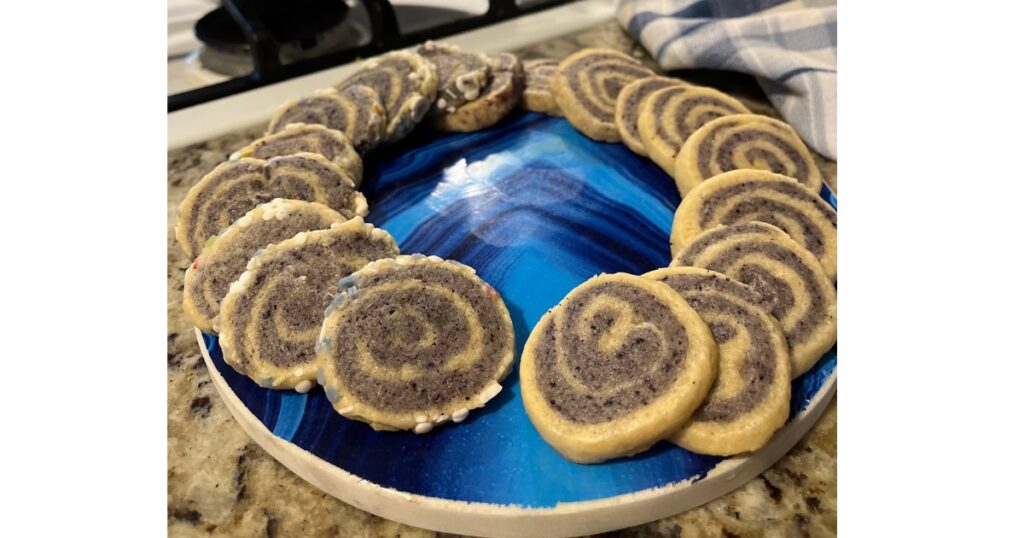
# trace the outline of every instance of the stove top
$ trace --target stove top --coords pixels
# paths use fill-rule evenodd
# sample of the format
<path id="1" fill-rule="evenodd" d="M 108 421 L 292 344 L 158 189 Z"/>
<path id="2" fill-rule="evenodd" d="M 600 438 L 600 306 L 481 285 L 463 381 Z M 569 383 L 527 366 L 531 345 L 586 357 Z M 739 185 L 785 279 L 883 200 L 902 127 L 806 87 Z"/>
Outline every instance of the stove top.
<path id="1" fill-rule="evenodd" d="M 168 109 L 173 111 L 269 84 L 428 40 L 435 39 L 568 2 L 569 0 L 297 0 L 224 0 L 220 6 L 207 0 L 171 0 L 169 7 Z M 195 21 L 190 29 L 186 23 L 190 15 Z"/>
<path id="2" fill-rule="evenodd" d="M 168 148 L 175 148 L 206 140 L 228 132 L 267 122 L 276 109 L 285 101 L 298 98 L 334 84 L 355 72 L 359 67 L 354 58 L 299 75 L 250 88 L 245 88 L 218 98 L 210 98 L 201 103 L 179 108 L 168 114 Z M 515 51 L 614 21 L 614 0 L 582 0 L 542 10 L 446 36 L 439 41 L 477 52 Z M 179 53 L 168 67 L 180 69 L 178 79 L 183 79 L 186 53 Z M 198 67 L 196 71 L 217 78 L 219 84 L 234 84 L 230 78 Z M 211 7 L 195 15 L 191 25 Z M 195 50 L 199 45 L 197 40 L 188 50 Z M 175 81 L 173 77 L 168 81 L 173 85 Z M 211 0 L 191 0 L 197 2 Z"/>
<path id="3" fill-rule="evenodd" d="M 369 39 L 368 31 L 360 25 L 345 19 L 350 7 L 340 0 L 303 0 L 285 5 L 269 2 L 261 6 L 256 14 L 265 24 L 270 36 L 279 47 L 276 61 L 286 64 L 365 44 Z M 201 67 L 216 73 L 233 77 L 245 76 L 253 71 L 253 58 L 248 36 L 226 7 L 222 6 L 204 15 L 194 26 L 194 34 L 202 44 L 196 52 L 196 57 Z"/>

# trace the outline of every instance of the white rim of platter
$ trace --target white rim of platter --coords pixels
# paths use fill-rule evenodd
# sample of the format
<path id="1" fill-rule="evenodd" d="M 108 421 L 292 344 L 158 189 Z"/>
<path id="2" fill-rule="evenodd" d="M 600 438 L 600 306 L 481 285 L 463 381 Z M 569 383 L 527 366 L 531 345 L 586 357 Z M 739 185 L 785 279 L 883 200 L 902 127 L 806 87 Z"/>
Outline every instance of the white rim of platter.
<path id="1" fill-rule="evenodd" d="M 683 512 L 711 501 L 743 485 L 772 466 L 805 436 L 824 411 L 837 391 L 837 367 L 832 372 L 812 399 L 793 419 L 783 426 L 763 448 L 749 455 L 725 459 L 698 481 L 683 481 L 665 486 L 597 500 L 559 504 L 552 508 L 527 508 L 519 506 L 467 502 L 416 495 L 380 486 L 336 467 L 292 443 L 274 435 L 237 397 L 214 365 L 203 341 L 202 333 L 195 328 L 198 343 L 214 385 L 231 414 L 246 433 L 274 458 L 297 475 L 323 491 L 353 506 L 391 520 L 436 531 L 499 538 L 538 536 L 577 536 L 604 532 L 645 523 Z"/>

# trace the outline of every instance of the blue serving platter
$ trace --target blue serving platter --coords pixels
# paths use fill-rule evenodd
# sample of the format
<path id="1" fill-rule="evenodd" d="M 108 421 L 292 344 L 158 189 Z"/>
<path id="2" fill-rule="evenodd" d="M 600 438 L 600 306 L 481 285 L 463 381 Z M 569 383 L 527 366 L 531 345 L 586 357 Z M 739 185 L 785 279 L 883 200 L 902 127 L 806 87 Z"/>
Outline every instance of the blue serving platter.
<path id="1" fill-rule="evenodd" d="M 807 432 L 835 392 L 837 356 L 835 347 L 793 384 L 790 420 L 760 452 L 726 459 L 694 454 L 663 441 L 640 455 L 587 466 L 567 461 L 544 442 L 531 424 L 522 406 L 517 367 L 503 383 L 504 390 L 482 410 L 473 411 L 463 424 L 443 426 L 424 436 L 406 432 L 380 432 L 336 414 L 319 387 L 306 394 L 262 388 L 224 363 L 216 336 L 196 332 L 215 385 L 238 422 L 264 449 L 303 478 L 344 501 L 384 517 L 435 530 L 487 536 L 581 535 L 652 521 L 703 504 L 743 484 L 773 464 Z M 596 142 L 580 134 L 565 119 L 518 111 L 496 126 L 478 133 L 452 134 L 421 128 L 401 143 L 375 152 L 366 160 L 363 190 L 372 209 L 365 220 L 392 233 L 403 253 L 433 254 L 469 265 L 501 293 L 511 313 L 516 334 L 517 358 L 535 322 L 573 288 L 595 274 L 613 272 L 640 274 L 669 264 L 669 229 L 680 198 L 673 181 L 660 168 L 621 145 Z M 821 195 L 835 207 L 835 197 L 825 186 Z"/>

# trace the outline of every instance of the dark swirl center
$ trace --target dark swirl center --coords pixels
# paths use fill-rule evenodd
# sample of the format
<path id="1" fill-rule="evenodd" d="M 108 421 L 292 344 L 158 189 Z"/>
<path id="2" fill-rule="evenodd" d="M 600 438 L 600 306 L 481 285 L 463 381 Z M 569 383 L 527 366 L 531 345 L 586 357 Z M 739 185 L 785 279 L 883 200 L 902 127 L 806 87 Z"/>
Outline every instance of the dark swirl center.
<path id="1" fill-rule="evenodd" d="M 667 305 L 643 289 L 619 283 L 605 283 L 591 288 L 578 295 L 547 323 L 534 350 L 539 388 L 551 407 L 571 420 L 591 424 L 613 420 L 654 401 L 672 385 L 683 368 L 689 345 L 687 332 Z M 592 301 L 602 297 L 616 299 L 630 305 L 633 311 L 632 325 L 619 342 L 608 342 L 607 337 L 613 328 L 621 332 L 626 313 L 618 309 L 599 309 L 588 312 L 587 307 Z"/>
<path id="2" fill-rule="evenodd" d="M 503 360 L 512 349 L 512 337 L 501 311 L 480 283 L 448 269 L 422 264 L 378 273 L 359 280 L 356 300 L 345 303 L 337 333 L 330 336 L 334 343 L 331 352 L 338 375 L 346 380 L 346 386 L 357 398 L 375 407 L 396 412 L 407 412 L 450 403 L 467 402 L 498 377 Z M 365 366 L 359 356 L 367 358 L 372 366 Z"/>

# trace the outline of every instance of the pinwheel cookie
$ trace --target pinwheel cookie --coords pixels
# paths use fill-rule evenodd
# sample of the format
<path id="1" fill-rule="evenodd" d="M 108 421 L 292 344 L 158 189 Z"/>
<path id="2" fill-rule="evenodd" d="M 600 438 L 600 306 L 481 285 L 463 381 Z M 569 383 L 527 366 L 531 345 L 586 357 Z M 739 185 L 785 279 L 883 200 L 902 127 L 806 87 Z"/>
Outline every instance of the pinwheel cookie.
<path id="1" fill-rule="evenodd" d="M 598 462 L 611 458 L 636 454 L 681 428 L 708 394 L 717 374 L 717 349 L 709 328 L 686 302 L 668 285 L 641 277 L 619 273 L 594 277 L 577 287 L 537 323 L 525 346 L 519 371 L 525 410 L 542 437 L 567 459 L 582 463 Z"/>
<path id="2" fill-rule="evenodd" d="M 178 241 L 187 257 L 191 260 L 200 253 L 204 244 L 233 222 L 258 205 L 276 198 L 297 199 L 322 203 L 336 210 L 346 217 L 365 216 L 368 210 L 365 197 L 357 190 L 351 176 L 338 166 L 321 155 L 309 153 L 300 153 L 263 160 L 246 157 L 222 163 L 192 187 L 180 205 L 176 233 Z"/>
<path id="3" fill-rule="evenodd" d="M 837 274 L 837 212 L 817 194 L 791 178 L 763 170 L 741 169 L 720 174 L 700 183 L 686 195 L 676 212 L 671 232 L 672 253 L 677 253 L 681 245 L 705 230 L 718 226 L 751 221 L 759 221 L 777 226 L 818 258 L 829 277 L 835 282 Z"/>
<path id="4" fill-rule="evenodd" d="M 393 142 L 405 137 L 423 118 L 432 105 L 437 95 L 437 71 L 430 62 L 416 53 L 408 51 L 394 51 L 365 62 L 359 71 L 335 86 L 342 91 L 356 85 L 363 85 L 373 89 L 377 93 L 386 112 L 388 122 L 385 131 L 385 139 Z"/>
<path id="5" fill-rule="evenodd" d="M 561 116 L 562 114 L 551 92 L 550 81 L 558 65 L 558 61 L 551 59 L 534 59 L 523 61 L 523 65 L 525 77 L 525 84 L 520 104 L 521 108 L 554 116 Z"/>
<path id="6" fill-rule="evenodd" d="M 450 111 L 433 118 L 433 125 L 441 130 L 463 132 L 472 132 L 492 126 L 503 118 L 516 107 L 521 97 L 524 83 L 524 77 L 521 63 L 514 55 L 507 53 L 487 55 L 491 71 L 491 79 L 479 97 L 458 107 L 454 111 Z"/>
<path id="7" fill-rule="evenodd" d="M 220 319 L 220 344 L 227 363 L 262 386 L 277 389 L 294 388 L 300 392 L 309 391 L 316 376 L 315 346 L 325 310 L 333 298 L 338 280 L 349 275 L 374 260 L 397 256 L 400 250 L 387 232 L 375 228 L 357 217 L 323 230 L 301 232 L 290 239 L 271 245 L 248 262 L 246 270 L 231 285 L 221 304 Z"/>
<path id="8" fill-rule="evenodd" d="M 447 421 L 462 422 L 470 411 L 486 404 L 502 389 L 500 383 L 513 365 L 514 337 L 510 316 L 499 294 L 467 266 L 433 256 L 414 255 L 373 262 L 340 282 L 341 292 L 329 308 L 317 343 L 318 379 L 338 414 L 368 423 L 375 429 L 403 429 L 423 433 Z"/>
<path id="9" fill-rule="evenodd" d="M 638 130 L 638 117 L 640 109 L 643 104 L 652 93 L 667 87 L 674 86 L 684 87 L 690 85 L 682 80 L 661 76 L 652 76 L 639 79 L 625 86 L 619 94 L 616 101 L 615 116 L 615 122 L 623 143 L 638 155 L 648 156 L 647 150 L 645 149 Z"/>
<path id="10" fill-rule="evenodd" d="M 236 160 L 245 156 L 263 160 L 300 153 L 312 153 L 321 155 L 348 172 L 356 187 L 360 186 L 363 168 L 362 160 L 348 137 L 343 132 L 317 124 L 289 124 L 274 132 L 256 140 L 232 154 L 231 159 Z"/>
<path id="11" fill-rule="evenodd" d="M 216 332 L 221 301 L 227 292 L 230 284 L 245 271 L 248 260 L 261 249 L 294 236 L 299 232 L 328 228 L 335 223 L 345 222 L 346 218 L 339 213 L 321 204 L 295 200 L 276 199 L 251 210 L 219 234 L 211 243 L 207 245 L 186 271 L 184 279 L 183 308 L 190 321 L 201 330 L 207 332 Z"/>
<path id="12" fill-rule="evenodd" d="M 818 259 L 779 228 L 762 222 L 748 222 L 713 228 L 699 234 L 683 245 L 670 266 L 690 266 L 706 268 L 724 274 L 751 286 L 764 297 L 764 305 L 781 323 L 789 345 L 793 378 L 809 370 L 837 341 L 837 317 L 836 290 Z"/>
<path id="13" fill-rule="evenodd" d="M 784 333 L 778 322 L 762 305 L 763 298 L 751 288 L 720 273 L 693 267 L 677 267 L 657 270 L 643 276 L 668 284 L 691 306 L 710 327 L 719 350 L 719 365 L 717 379 L 709 395 L 682 429 L 669 437 L 671 441 L 693 452 L 725 456 L 756 450 L 762 447 L 785 422 L 789 413 L 790 387 L 790 359 Z"/>
<path id="14" fill-rule="evenodd" d="M 437 97 L 429 113 L 438 114 L 454 112 L 457 108 L 480 97 L 489 79 L 490 69 L 487 58 L 481 54 L 466 52 L 455 46 L 428 41 L 415 49 L 418 54 L 432 63 L 436 70 L 438 81 Z"/>
<path id="15" fill-rule="evenodd" d="M 613 49 L 587 48 L 572 54 L 560 63 L 551 82 L 551 89 L 559 108 L 573 126 L 588 137 L 599 141 L 618 142 L 620 137 L 615 121 L 615 114 L 617 98 L 621 90 L 635 80 L 656 75 L 652 71 L 635 59 Z"/>
<path id="16" fill-rule="evenodd" d="M 708 122 L 686 139 L 675 160 L 673 176 L 681 194 L 685 194 L 702 181 L 721 173 L 737 169 L 761 169 L 792 177 L 812 191 L 817 192 L 821 189 L 822 177 L 811 154 L 798 135 L 790 126 L 779 120 L 755 114 L 742 114 L 725 116 Z"/>
<path id="17" fill-rule="evenodd" d="M 638 113 L 637 126 L 640 138 L 647 153 L 651 159 L 670 175 L 674 173 L 675 159 L 682 146 L 691 134 L 710 121 L 723 116 L 750 112 L 740 101 L 712 88 L 676 85 L 656 90 L 641 105 Z"/>
<path id="18" fill-rule="evenodd" d="M 344 133 L 358 153 L 363 154 L 375 148 L 384 136 L 387 122 L 387 116 L 377 92 L 368 86 L 354 84 L 340 91 L 334 88 L 319 90 L 312 95 L 298 100 L 289 101 L 276 112 L 269 125 L 268 133 L 278 133 L 293 124 L 308 124 L 321 125 Z"/>

